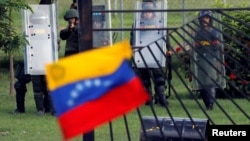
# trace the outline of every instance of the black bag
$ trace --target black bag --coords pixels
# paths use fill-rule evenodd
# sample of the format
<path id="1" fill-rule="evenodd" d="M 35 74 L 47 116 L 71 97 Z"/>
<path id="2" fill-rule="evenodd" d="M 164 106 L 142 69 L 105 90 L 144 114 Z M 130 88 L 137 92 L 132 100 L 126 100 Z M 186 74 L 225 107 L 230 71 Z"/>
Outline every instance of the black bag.
<path id="1" fill-rule="evenodd" d="M 158 117 L 159 124 L 157 124 L 155 117 L 146 116 L 142 118 L 142 127 L 140 135 L 140 141 L 203 141 L 207 140 L 207 127 L 209 123 L 207 119 L 193 119 L 193 123 L 189 118 L 174 118 L 173 121 L 169 118 L 163 117 Z M 143 128 L 144 126 L 145 131 L 144 133 Z"/>

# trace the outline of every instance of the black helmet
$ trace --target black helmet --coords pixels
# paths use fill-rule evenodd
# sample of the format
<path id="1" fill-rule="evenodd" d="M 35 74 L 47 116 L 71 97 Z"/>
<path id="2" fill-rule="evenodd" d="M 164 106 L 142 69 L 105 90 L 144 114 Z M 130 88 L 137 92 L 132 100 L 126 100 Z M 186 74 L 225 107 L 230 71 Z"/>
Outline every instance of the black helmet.
<path id="1" fill-rule="evenodd" d="M 144 0 L 141 2 L 154 2 L 155 4 L 156 0 Z"/>
<path id="2" fill-rule="evenodd" d="M 145 7 L 147 5 L 149 4 L 147 3 L 153 3 L 153 7 L 151 8 L 155 8 L 156 6 L 156 0 L 143 0 L 142 3 L 142 10 L 144 6 Z"/>
<path id="3" fill-rule="evenodd" d="M 71 18 L 78 18 L 79 16 L 78 15 L 78 11 L 75 9 L 70 9 L 65 13 L 64 18 L 66 21 Z"/>
<path id="4" fill-rule="evenodd" d="M 212 11 L 207 10 L 203 10 L 199 12 L 199 17 L 207 16 L 212 17 L 213 15 Z"/>
<path id="5" fill-rule="evenodd" d="M 212 11 L 207 10 L 203 10 L 201 11 L 200 11 L 198 16 L 200 24 L 201 22 L 202 24 L 202 18 L 205 17 L 209 17 L 210 19 L 210 23 L 208 24 L 212 24 L 212 19 L 213 15 Z"/>

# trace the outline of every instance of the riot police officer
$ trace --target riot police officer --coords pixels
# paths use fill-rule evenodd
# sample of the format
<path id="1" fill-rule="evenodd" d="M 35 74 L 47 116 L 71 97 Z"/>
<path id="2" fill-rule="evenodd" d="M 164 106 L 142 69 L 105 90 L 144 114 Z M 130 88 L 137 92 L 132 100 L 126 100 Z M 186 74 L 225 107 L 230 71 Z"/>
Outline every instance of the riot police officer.
<path id="1" fill-rule="evenodd" d="M 43 115 L 46 113 L 51 112 L 52 104 L 51 105 L 51 100 L 48 89 L 47 88 L 46 78 L 44 74 L 31 74 L 32 87 L 33 89 L 35 103 L 37 111 L 37 115 Z M 30 22 L 35 25 L 43 25 L 47 23 L 48 22 L 48 18 L 46 12 L 41 9 L 41 7 L 38 7 L 38 8 L 34 13 L 30 15 Z"/>
<path id="2" fill-rule="evenodd" d="M 55 6 L 51 0 L 40 0 L 39 6 L 34 4 L 30 5 L 31 9 L 33 9 L 33 12 L 27 10 L 24 14 L 24 33 L 26 37 L 30 44 L 25 44 L 24 49 L 24 55 L 25 69 L 26 73 L 31 75 L 31 78 L 33 89 L 35 103 L 38 115 L 44 115 L 45 112 L 51 112 L 51 104 L 49 92 L 47 89 L 45 74 L 45 69 L 44 65 L 50 62 L 56 61 L 58 58 L 58 47 L 56 43 L 57 37 L 57 33 L 56 20 L 54 19 L 56 15 L 54 10 Z"/>
<path id="3" fill-rule="evenodd" d="M 165 73 L 162 68 L 156 67 L 143 67 L 141 68 L 136 68 L 136 71 L 141 79 L 145 87 L 148 92 L 152 97 L 152 99 L 155 99 L 155 104 L 159 103 L 162 106 L 167 106 L 168 104 L 165 94 L 166 86 L 165 87 L 166 80 Z M 145 30 L 148 28 L 159 28 L 160 26 L 158 22 L 155 17 L 155 12 L 149 10 L 153 10 L 155 7 L 155 0 L 143 0 L 142 5 L 142 10 L 145 10 L 145 12 L 142 12 L 141 17 L 141 22 L 140 20 L 141 25 L 140 29 L 146 29 L 140 32 L 140 38 L 147 37 L 143 35 L 148 35 L 152 34 L 152 30 Z M 134 35 L 131 31 L 131 44 L 133 45 L 135 38 L 134 39 Z M 150 104 L 153 100 L 146 102 L 146 105 Z M 154 97 L 153 94 L 152 89 L 156 90 L 155 91 Z M 141 39 L 144 40 L 149 40 L 147 39 Z"/>
<path id="4" fill-rule="evenodd" d="M 64 20 L 68 22 L 68 24 L 66 28 L 61 30 L 60 33 L 60 37 L 62 40 L 66 40 L 65 55 L 66 56 L 67 56 L 78 53 L 79 52 L 78 45 L 78 11 L 75 9 L 70 9 L 65 13 L 64 18 Z"/>
<path id="5" fill-rule="evenodd" d="M 105 46 L 110 44 L 106 34 L 105 35 L 105 31 L 93 31 L 93 47 L 98 47 Z M 103 15 L 93 15 L 93 29 L 103 29 L 104 27 L 104 19 Z"/>
<path id="6" fill-rule="evenodd" d="M 219 62 L 217 58 L 222 58 L 219 49 L 220 51 L 219 35 L 217 31 L 211 27 L 212 23 L 212 18 L 213 14 L 212 11 L 204 10 L 199 12 L 199 17 L 198 17 L 200 25 L 200 27 L 196 32 L 194 36 L 194 46 L 192 52 L 192 57 L 194 57 L 195 58 L 191 60 L 196 60 L 196 62 L 192 61 L 191 64 L 193 70 L 196 77 L 193 77 L 192 80 L 194 84 L 195 89 L 199 90 L 201 96 L 207 109 L 212 110 L 213 108 L 214 100 L 216 96 L 216 89 L 217 87 L 215 83 L 221 84 L 218 80 L 219 75 L 223 75 L 224 73 L 224 69 L 219 67 L 217 67 Z M 219 71 L 219 72 L 214 68 L 216 67 Z M 224 65 L 220 65 L 218 66 L 222 66 Z M 216 83 L 214 81 L 218 81 Z"/>

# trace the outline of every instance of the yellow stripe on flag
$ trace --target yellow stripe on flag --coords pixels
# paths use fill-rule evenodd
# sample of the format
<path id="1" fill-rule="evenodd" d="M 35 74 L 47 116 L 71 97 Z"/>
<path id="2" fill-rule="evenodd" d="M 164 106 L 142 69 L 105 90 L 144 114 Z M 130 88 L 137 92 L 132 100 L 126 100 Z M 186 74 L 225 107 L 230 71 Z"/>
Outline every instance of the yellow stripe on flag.
<path id="1" fill-rule="evenodd" d="M 74 55 L 60 59 L 56 62 L 51 64 L 46 65 L 46 76 L 48 84 L 48 88 L 52 91 L 57 88 L 70 83 L 81 80 L 86 79 L 108 75 L 114 72 L 120 65 L 124 59 L 130 59 L 132 55 L 132 51 L 129 43 L 126 39 L 125 41 L 120 42 L 113 45 L 109 47 L 103 47 L 94 49 Z"/>

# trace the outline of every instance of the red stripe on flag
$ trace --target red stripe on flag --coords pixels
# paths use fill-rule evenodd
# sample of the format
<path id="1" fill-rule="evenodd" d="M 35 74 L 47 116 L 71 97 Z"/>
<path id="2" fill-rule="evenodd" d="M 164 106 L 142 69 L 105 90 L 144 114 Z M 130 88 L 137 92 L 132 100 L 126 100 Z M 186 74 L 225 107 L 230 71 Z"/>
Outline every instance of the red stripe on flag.
<path id="1" fill-rule="evenodd" d="M 145 90 L 140 80 L 135 76 L 131 81 L 118 87 L 113 89 L 98 99 L 93 101 L 90 101 L 71 110 L 60 117 L 58 119 L 61 126 L 65 139 L 68 139 L 80 134 L 83 134 L 94 129 L 95 128 L 100 125 L 110 121 L 113 119 L 123 115 L 145 103 L 145 102 L 149 100 L 149 94 Z"/>

